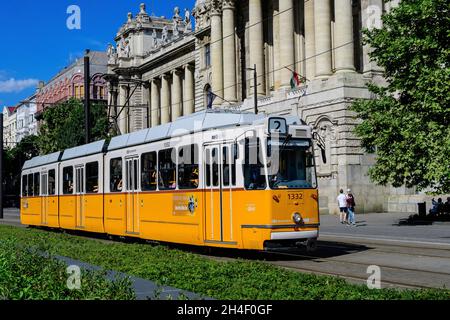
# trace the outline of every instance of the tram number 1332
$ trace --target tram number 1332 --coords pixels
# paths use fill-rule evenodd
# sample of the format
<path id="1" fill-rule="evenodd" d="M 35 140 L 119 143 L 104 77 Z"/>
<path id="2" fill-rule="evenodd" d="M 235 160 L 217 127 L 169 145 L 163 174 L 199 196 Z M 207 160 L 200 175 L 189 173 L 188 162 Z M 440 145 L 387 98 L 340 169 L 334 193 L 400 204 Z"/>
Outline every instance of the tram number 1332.
<path id="1" fill-rule="evenodd" d="M 288 200 L 303 200 L 303 193 L 289 193 L 288 196 Z"/>

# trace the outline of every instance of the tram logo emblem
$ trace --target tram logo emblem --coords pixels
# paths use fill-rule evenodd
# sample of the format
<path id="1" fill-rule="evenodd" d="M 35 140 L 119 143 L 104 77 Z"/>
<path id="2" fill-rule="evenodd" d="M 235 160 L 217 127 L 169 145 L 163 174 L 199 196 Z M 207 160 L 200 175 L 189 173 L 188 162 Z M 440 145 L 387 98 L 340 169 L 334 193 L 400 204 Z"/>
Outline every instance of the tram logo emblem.
<path id="1" fill-rule="evenodd" d="M 198 206 L 198 201 L 194 196 L 190 196 L 189 198 L 188 205 L 188 209 L 192 214 L 196 211 L 195 210 Z"/>

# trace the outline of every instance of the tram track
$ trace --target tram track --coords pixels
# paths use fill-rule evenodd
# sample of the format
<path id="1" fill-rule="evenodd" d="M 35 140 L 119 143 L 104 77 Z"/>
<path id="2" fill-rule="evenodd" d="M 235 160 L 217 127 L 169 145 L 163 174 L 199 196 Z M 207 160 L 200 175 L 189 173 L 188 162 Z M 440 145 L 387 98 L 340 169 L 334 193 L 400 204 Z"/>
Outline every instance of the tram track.
<path id="1" fill-rule="evenodd" d="M 366 283 L 368 277 L 359 277 L 354 275 L 350 275 L 341 273 L 337 273 L 318 271 L 311 268 L 299 267 L 288 267 L 277 265 L 284 268 L 290 270 L 297 272 L 301 272 L 319 275 L 339 277 L 346 280 L 351 281 L 355 283 L 361 284 L 362 283 Z M 403 282 L 387 280 L 382 280 L 381 282 L 383 286 L 389 285 L 390 288 L 399 288 L 397 287 L 408 289 L 424 289 L 435 288 L 431 286 L 413 285 Z"/>
<path id="2" fill-rule="evenodd" d="M 299 254 L 295 254 L 281 253 L 281 255 L 288 256 L 305 258 L 312 259 L 328 261 L 331 261 L 344 264 L 352 264 L 368 266 L 368 264 L 363 262 L 348 261 L 344 261 L 337 259 L 328 258 L 324 258 L 319 256 L 303 255 Z M 417 272 L 425 272 L 429 274 L 443 275 L 448 276 L 450 277 L 450 273 L 425 270 L 408 268 L 401 267 L 390 265 L 384 265 L 376 264 L 381 268 L 391 268 L 391 269 L 408 271 Z"/>
<path id="3" fill-rule="evenodd" d="M 375 257 L 374 261 L 370 261 L 370 255 L 379 253 L 394 254 L 398 257 L 398 255 L 410 256 L 412 262 L 416 258 L 443 259 L 450 261 L 449 257 L 445 255 L 427 255 L 414 253 L 396 252 L 401 249 L 387 250 L 380 250 L 376 248 L 369 248 L 363 252 L 367 252 L 369 259 L 365 256 L 366 261 L 345 261 L 340 258 L 347 254 L 337 255 L 337 258 L 314 254 L 303 254 L 299 252 L 294 253 L 275 251 L 270 251 L 269 254 L 281 257 L 298 258 L 299 260 L 291 260 L 279 259 L 265 262 L 285 268 L 302 272 L 310 272 L 310 273 L 336 276 L 355 281 L 366 282 L 369 275 L 365 273 L 368 266 L 373 265 L 380 267 L 385 278 L 382 280 L 383 285 L 394 286 L 399 286 L 407 288 L 430 288 L 443 287 L 444 284 L 439 284 L 439 278 L 448 285 L 450 277 L 450 272 L 441 272 L 427 269 L 401 266 L 390 263 L 380 263 Z M 318 244 L 318 250 L 325 247 L 335 249 L 349 249 L 346 245 L 327 245 Z M 321 263 L 323 266 L 314 267 L 308 266 L 308 262 Z M 411 275 L 410 281 L 405 281 L 397 278 L 405 278 L 406 275 Z M 333 266 L 333 271 L 322 270 L 324 266 L 327 267 Z M 428 278 L 434 280 L 426 284 L 426 280 L 421 281 L 419 280 Z M 354 272 L 342 272 L 339 270 L 354 270 Z M 416 245 L 415 249 L 425 249 Z M 358 252 L 347 253 L 349 256 Z M 352 259 L 358 259 L 354 255 Z M 357 273 L 361 274 L 364 273 L 363 277 Z M 391 261 L 386 258 L 385 261 Z M 395 248 L 395 245 L 391 247 Z"/>
<path id="4" fill-rule="evenodd" d="M 428 250 L 439 251 L 446 254 L 444 255 L 422 253 L 410 254 L 412 253 L 403 252 L 399 249 L 390 250 L 373 247 L 368 247 L 372 252 L 376 252 L 392 254 L 410 255 L 415 256 L 434 258 L 443 258 L 450 259 L 450 249 L 427 249 L 422 247 L 404 246 L 399 247 L 400 248 L 406 248 L 414 250 Z M 328 245 L 321 244 L 320 247 L 324 247 L 338 249 L 346 249 L 346 244 L 340 245 Z M 378 245 L 385 248 L 394 248 L 393 246 L 383 245 Z"/>

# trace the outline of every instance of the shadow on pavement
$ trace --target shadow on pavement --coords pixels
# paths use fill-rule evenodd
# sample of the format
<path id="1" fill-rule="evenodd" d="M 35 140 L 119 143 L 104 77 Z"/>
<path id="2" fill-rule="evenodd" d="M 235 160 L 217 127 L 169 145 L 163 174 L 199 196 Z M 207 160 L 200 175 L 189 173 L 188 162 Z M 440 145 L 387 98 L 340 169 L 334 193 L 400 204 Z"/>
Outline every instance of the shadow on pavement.
<path id="1" fill-rule="evenodd" d="M 394 226 L 415 225 L 431 225 L 436 222 L 449 222 L 450 224 L 450 215 L 437 215 L 439 216 L 431 215 L 421 216 L 417 214 L 413 215 L 411 215 L 407 218 L 403 219 L 400 219 L 397 224 L 393 224 Z"/>

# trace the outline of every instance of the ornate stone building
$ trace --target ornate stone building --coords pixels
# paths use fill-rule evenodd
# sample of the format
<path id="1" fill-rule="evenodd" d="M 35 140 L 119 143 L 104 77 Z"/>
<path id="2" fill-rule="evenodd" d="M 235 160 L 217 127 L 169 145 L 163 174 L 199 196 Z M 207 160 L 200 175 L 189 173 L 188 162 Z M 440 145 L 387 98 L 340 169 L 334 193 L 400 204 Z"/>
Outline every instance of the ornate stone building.
<path id="1" fill-rule="evenodd" d="M 80 99 L 84 99 L 84 59 L 82 57 L 63 69 L 50 80 L 46 83 L 41 81 L 36 95 L 37 111 L 38 114 L 42 113 L 43 109 L 59 102 L 65 101 L 73 97 Z M 107 101 L 107 83 L 103 76 L 107 71 L 107 56 L 105 52 L 95 51 L 90 51 L 88 55 L 90 59 L 91 89 L 90 89 L 92 101 Z"/>
<path id="2" fill-rule="evenodd" d="M 369 48 L 361 44 L 361 30 L 381 26 L 381 15 L 393 5 L 390 1 L 378 0 L 197 0 L 191 15 L 196 19 L 193 30 L 189 10 L 182 19 L 177 8 L 172 19 L 150 16 L 145 12 L 145 5 L 141 5 L 139 14 L 134 18 L 131 13 L 115 38 L 118 49 L 109 48 L 111 83 L 110 90 L 117 95 L 116 115 L 121 133 L 129 132 L 175 120 L 176 118 L 211 106 L 215 108 L 233 108 L 245 111 L 254 110 L 254 69 L 256 65 L 258 111 L 270 114 L 296 114 L 325 139 L 327 163 L 317 156 L 321 213 L 333 213 L 337 211 L 336 197 L 340 188 L 352 188 L 357 200 L 358 212 L 387 211 L 392 188 L 376 186 L 369 181 L 367 171 L 375 156 L 364 153 L 352 130 L 358 120 L 348 107 L 355 99 L 371 97 L 365 83 L 383 81 L 381 69 L 368 58 Z M 302 83 L 291 86 L 297 73 Z M 397 191 L 407 195 L 408 190 Z"/>

